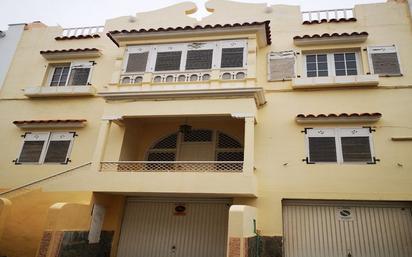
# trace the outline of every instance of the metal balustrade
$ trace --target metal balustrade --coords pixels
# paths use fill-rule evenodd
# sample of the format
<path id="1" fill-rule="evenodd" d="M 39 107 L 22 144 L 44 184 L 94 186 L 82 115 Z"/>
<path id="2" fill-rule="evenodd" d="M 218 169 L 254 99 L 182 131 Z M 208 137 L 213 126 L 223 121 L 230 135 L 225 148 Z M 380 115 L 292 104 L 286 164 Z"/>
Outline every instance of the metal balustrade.
<path id="1" fill-rule="evenodd" d="M 318 21 L 325 20 L 329 21 L 333 19 L 339 20 L 340 19 L 347 19 L 354 18 L 354 14 L 353 9 L 349 8 L 345 8 L 347 9 L 336 9 L 326 10 L 308 11 L 302 12 L 302 15 L 303 21 L 310 21 L 308 22 L 314 21 Z"/>
<path id="2" fill-rule="evenodd" d="M 87 27 L 83 27 L 65 28 L 63 29 L 62 36 L 68 36 L 66 37 L 74 36 L 78 36 L 83 35 L 83 36 L 96 34 L 100 32 L 103 32 L 104 28 L 104 26 L 91 26 Z"/>
<path id="3" fill-rule="evenodd" d="M 160 162 L 150 161 L 105 161 L 101 162 L 100 171 L 103 172 L 218 172 L 238 172 L 236 173 L 242 172 L 243 168 L 243 161 L 164 161 Z"/>

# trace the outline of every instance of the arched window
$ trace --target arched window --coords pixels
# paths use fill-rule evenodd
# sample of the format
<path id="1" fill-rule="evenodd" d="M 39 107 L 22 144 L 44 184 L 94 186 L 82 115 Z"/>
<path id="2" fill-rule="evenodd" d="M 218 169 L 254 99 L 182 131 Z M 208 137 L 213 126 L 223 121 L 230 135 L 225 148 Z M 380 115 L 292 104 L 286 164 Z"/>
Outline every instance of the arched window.
<path id="1" fill-rule="evenodd" d="M 237 139 L 225 133 L 216 130 L 202 129 L 192 129 L 188 134 L 174 133 L 162 138 L 154 143 L 150 148 L 146 156 L 147 161 L 156 161 L 154 162 L 169 161 L 190 160 L 203 161 L 215 160 L 216 161 L 243 161 L 243 146 Z M 187 156 L 188 151 L 189 153 L 197 152 L 197 155 Z"/>

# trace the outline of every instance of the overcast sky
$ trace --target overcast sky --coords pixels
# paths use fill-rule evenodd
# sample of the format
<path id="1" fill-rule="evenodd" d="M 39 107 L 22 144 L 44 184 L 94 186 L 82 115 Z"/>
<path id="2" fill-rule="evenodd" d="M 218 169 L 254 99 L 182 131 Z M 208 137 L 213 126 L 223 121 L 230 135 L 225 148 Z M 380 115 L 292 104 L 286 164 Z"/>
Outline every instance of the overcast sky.
<path id="1" fill-rule="evenodd" d="M 33 21 L 39 20 L 51 26 L 60 25 L 63 27 L 73 27 L 99 25 L 103 25 L 106 19 L 120 16 L 133 15 L 138 12 L 142 12 L 161 8 L 183 1 L 175 0 L 71 0 L 67 1 L 59 0 L 0 0 L 0 30 L 6 30 L 8 24 L 19 23 L 27 23 Z M 263 1 L 249 0 L 244 2 L 279 4 L 301 5 L 302 10 L 317 10 L 341 8 L 351 8 L 356 4 L 379 2 L 386 2 L 386 0 L 271 0 Z M 193 0 L 197 4 L 199 11 L 194 15 L 198 18 L 209 14 L 204 7 L 205 0 Z"/>

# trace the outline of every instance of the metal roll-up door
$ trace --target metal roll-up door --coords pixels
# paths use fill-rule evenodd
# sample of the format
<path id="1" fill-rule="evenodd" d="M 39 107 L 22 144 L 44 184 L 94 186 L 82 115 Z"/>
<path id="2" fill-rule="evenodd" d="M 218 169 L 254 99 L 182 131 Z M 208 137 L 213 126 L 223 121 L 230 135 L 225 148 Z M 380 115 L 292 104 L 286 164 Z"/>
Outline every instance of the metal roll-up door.
<path id="1" fill-rule="evenodd" d="M 283 213 L 285 257 L 412 257 L 412 212 L 410 203 L 358 202 L 326 202 L 292 201 L 284 201 Z"/>
<path id="2" fill-rule="evenodd" d="M 119 244 L 118 257 L 166 257 L 170 256 L 177 257 L 226 257 L 226 252 L 228 220 L 229 200 L 224 200 L 204 199 L 200 200 L 184 199 L 146 199 L 130 198 L 126 204 Z"/>

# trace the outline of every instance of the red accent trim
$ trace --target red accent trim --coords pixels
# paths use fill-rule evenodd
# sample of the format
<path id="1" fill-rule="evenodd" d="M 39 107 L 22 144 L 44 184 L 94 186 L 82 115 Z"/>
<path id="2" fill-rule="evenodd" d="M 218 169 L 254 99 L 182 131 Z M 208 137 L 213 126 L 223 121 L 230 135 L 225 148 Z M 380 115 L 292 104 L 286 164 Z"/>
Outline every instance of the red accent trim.
<path id="1" fill-rule="evenodd" d="M 309 21 L 305 21 L 301 24 L 306 25 L 318 24 L 325 23 L 332 23 L 349 22 L 355 22 L 358 20 L 355 18 L 341 18 L 339 19 L 328 19 L 330 20 L 325 19 Z"/>
<path id="2" fill-rule="evenodd" d="M 85 119 L 65 119 L 63 120 L 58 119 L 54 120 L 27 120 L 13 121 L 13 124 L 28 124 L 45 123 L 74 123 L 72 122 L 79 123 L 88 121 Z"/>
<path id="3" fill-rule="evenodd" d="M 85 48 L 81 49 L 80 48 L 76 49 L 72 49 L 54 50 L 48 50 L 40 51 L 40 54 L 60 53 L 78 52 L 90 52 L 99 51 L 99 49 L 95 48 Z"/>
<path id="4" fill-rule="evenodd" d="M 358 117 L 372 117 L 379 118 L 383 115 L 380 113 L 376 113 L 353 113 L 347 114 L 349 113 L 331 114 L 316 114 L 318 115 L 312 114 L 299 114 L 298 113 L 297 118 L 339 118 Z"/>

